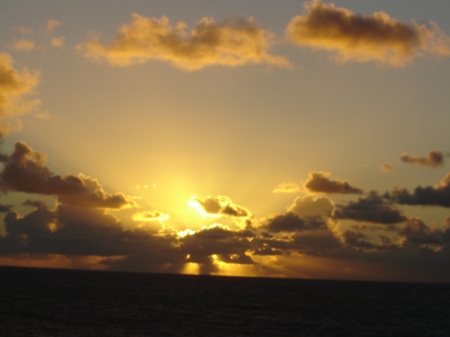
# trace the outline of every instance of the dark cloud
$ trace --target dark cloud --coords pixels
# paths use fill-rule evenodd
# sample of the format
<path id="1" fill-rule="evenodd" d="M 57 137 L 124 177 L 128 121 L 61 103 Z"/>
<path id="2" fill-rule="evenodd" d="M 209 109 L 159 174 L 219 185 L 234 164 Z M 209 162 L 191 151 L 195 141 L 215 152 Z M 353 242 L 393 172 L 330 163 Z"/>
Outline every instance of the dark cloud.
<path id="1" fill-rule="evenodd" d="M 447 176 L 442 179 L 440 183 L 434 186 L 430 186 L 424 187 L 420 186 L 416 187 L 413 193 L 411 193 L 407 190 L 403 188 L 397 188 L 392 192 L 391 196 L 392 200 L 399 204 L 414 205 L 426 205 L 435 206 L 450 207 L 450 173 L 448 173 Z"/>
<path id="2" fill-rule="evenodd" d="M 224 215 L 234 217 L 249 217 L 251 214 L 249 210 L 242 206 L 233 203 L 229 197 L 225 196 L 210 197 L 203 198 L 199 198 L 194 196 L 190 199 L 189 204 L 194 206 L 198 205 L 200 208 L 199 210 L 212 215 Z"/>
<path id="3" fill-rule="evenodd" d="M 434 168 L 438 166 L 442 166 L 444 163 L 444 156 L 442 152 L 440 151 L 430 151 L 427 155 L 427 157 L 422 157 L 410 155 L 406 153 L 403 153 L 400 158 L 402 162 L 417 166 L 429 166 Z"/>
<path id="4" fill-rule="evenodd" d="M 11 211 L 11 208 L 15 207 L 12 205 L 8 205 L 0 204 L 0 213 L 6 213 Z"/>
<path id="5" fill-rule="evenodd" d="M 447 224 L 442 228 L 436 228 L 438 227 L 431 228 L 425 224 L 422 220 L 416 218 L 412 218 L 397 233 L 401 235 L 407 239 L 407 243 L 420 244 L 442 245 L 443 244 L 450 245 L 450 225 L 447 218 Z"/>
<path id="6" fill-rule="evenodd" d="M 123 254 L 123 236 L 122 227 L 115 217 L 107 214 L 101 209 L 89 209 L 66 205 L 58 205 L 54 211 L 48 209 L 45 204 L 39 204 L 35 210 L 23 217 L 13 212 L 8 213 L 4 220 L 7 234 L 0 245 L 6 253 L 16 252 L 20 253 L 43 254 L 84 255 L 93 255 L 106 256 Z"/>
<path id="7" fill-rule="evenodd" d="M 309 176 L 308 180 L 304 184 L 305 189 L 313 193 L 321 193 L 332 194 L 336 193 L 343 194 L 360 194 L 364 191 L 351 185 L 346 181 L 332 180 L 328 179 L 329 173 L 323 172 L 313 172 L 308 175 Z"/>
<path id="8" fill-rule="evenodd" d="M 176 66 L 188 70 L 196 70 L 210 65 L 239 66 L 247 64 L 263 63 L 285 67 L 290 65 L 286 58 L 279 56 L 273 56 L 268 53 L 271 37 L 253 18 L 246 19 L 239 17 L 228 19 L 221 23 L 216 23 L 212 18 L 202 18 L 190 33 L 185 33 L 185 24 L 180 22 L 171 27 L 168 17 L 154 18 L 146 18 L 134 13 L 131 23 L 120 28 L 113 42 L 108 45 L 103 45 L 95 36 L 77 47 L 85 57 L 96 61 L 104 60 L 115 66 L 127 66 L 146 62 L 153 59 L 167 61 Z"/>
<path id="9" fill-rule="evenodd" d="M 260 248 L 257 248 L 253 253 L 253 255 L 272 256 L 277 255 L 283 255 L 284 253 L 282 250 L 271 247 L 268 247 L 267 245 Z"/>
<path id="10" fill-rule="evenodd" d="M 21 192 L 57 196 L 60 202 L 66 203 L 83 207 L 120 208 L 134 205 L 134 202 L 120 193 L 110 194 L 105 192 L 97 180 L 88 177 L 81 174 L 77 176 L 70 175 L 62 176 L 56 175 L 45 166 L 46 155 L 40 152 L 35 151 L 25 143 L 21 142 L 16 142 L 14 152 L 10 155 L 3 155 L 0 159 L 4 164 L 3 172 L 1 172 L 0 187 L 4 192 L 14 191 Z"/>
<path id="11" fill-rule="evenodd" d="M 288 213 L 276 215 L 266 220 L 262 225 L 260 229 L 266 230 L 271 233 L 276 233 L 285 232 L 287 233 L 307 230 L 326 229 L 327 225 L 325 221 L 320 217 L 299 217 L 296 213 L 292 212 L 286 212 Z"/>
<path id="12" fill-rule="evenodd" d="M 350 201 L 345 205 L 337 205 L 333 213 L 333 217 L 336 219 L 346 219 L 381 224 L 386 224 L 390 225 L 402 222 L 408 219 L 401 211 L 393 207 L 388 199 L 381 197 L 376 191 L 371 191 L 367 197 L 360 198 L 356 201 Z"/>
<path id="13" fill-rule="evenodd" d="M 299 232 L 295 233 L 292 237 L 293 241 L 291 245 L 291 250 L 299 253 L 304 254 L 315 256 L 334 256 L 342 254 L 343 246 L 341 242 L 335 236 L 331 231 L 327 230 L 318 230 L 314 231 L 309 231 Z"/>
<path id="14" fill-rule="evenodd" d="M 249 230 L 238 230 L 234 231 L 220 225 L 214 225 L 181 238 L 175 234 L 156 234 L 142 228 L 138 228 L 131 230 L 125 230 L 117 218 L 107 213 L 102 209 L 81 207 L 65 204 L 58 204 L 55 210 L 51 210 L 42 202 L 26 201 L 27 205 L 36 207 L 33 211 L 23 217 L 14 212 L 9 212 L 5 217 L 5 225 L 6 235 L 0 238 L 0 256 L 19 254 L 44 255 L 57 255 L 66 256 L 72 259 L 78 256 L 94 256 L 101 257 L 101 263 L 111 269 L 168 272 L 180 272 L 186 263 L 191 262 L 207 264 L 202 269 L 204 273 L 217 271 L 217 261 L 238 264 L 253 264 L 252 258 L 245 253 L 251 248 L 251 239 L 255 235 Z"/>
<path id="15" fill-rule="evenodd" d="M 358 232 L 348 230 L 343 233 L 343 237 L 345 241 L 345 244 L 351 247 L 358 248 L 374 248 L 375 246 L 367 240 L 367 239 L 364 233 Z"/>
<path id="16" fill-rule="evenodd" d="M 415 57 L 425 52 L 433 54 L 450 56 L 450 49 L 448 41 L 444 38 L 445 34 L 441 32 L 435 23 L 431 23 L 428 27 L 424 25 L 419 25 L 414 22 L 407 24 L 394 19 L 384 12 L 377 12 L 371 15 L 358 15 L 345 8 L 338 8 L 333 4 L 325 4 L 318 0 L 314 0 L 306 4 L 304 15 L 294 17 L 286 28 L 286 33 L 289 39 L 295 44 L 306 47 L 330 51 L 334 54 L 335 59 L 341 62 L 351 61 L 364 62 L 373 62 L 395 66 L 400 66 L 404 65 Z"/>

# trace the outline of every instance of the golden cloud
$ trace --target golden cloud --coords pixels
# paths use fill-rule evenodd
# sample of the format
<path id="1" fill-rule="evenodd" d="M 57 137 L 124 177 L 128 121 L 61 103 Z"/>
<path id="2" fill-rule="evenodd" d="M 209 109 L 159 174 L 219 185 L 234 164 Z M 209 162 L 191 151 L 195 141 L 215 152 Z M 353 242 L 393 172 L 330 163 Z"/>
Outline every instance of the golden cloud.
<path id="1" fill-rule="evenodd" d="M 236 67 L 246 64 L 255 64 L 264 63 L 283 67 L 290 66 L 289 61 L 284 57 L 270 55 L 267 50 L 271 43 L 271 34 L 262 29 L 253 18 L 245 19 L 238 16 L 218 24 L 212 18 L 202 18 L 190 33 L 185 33 L 186 23 L 180 22 L 171 27 L 168 17 L 154 18 L 146 18 L 137 14 L 133 14 L 131 23 L 123 25 L 118 31 L 114 41 L 108 45 L 102 44 L 96 36 L 92 36 L 85 42 L 77 46 L 86 58 L 98 61 L 105 60 L 115 66 L 128 66 L 145 62 L 152 59 L 166 61 L 180 68 L 188 70 L 197 70 L 206 66 L 219 65 Z"/>
<path id="2" fill-rule="evenodd" d="M 278 187 L 273 190 L 273 193 L 293 193 L 298 192 L 300 191 L 300 187 L 295 183 L 281 183 Z"/>
<path id="3" fill-rule="evenodd" d="M 13 116 L 19 115 L 35 109 L 41 104 L 39 100 L 24 100 L 22 96 L 32 93 L 38 83 L 40 74 L 39 72 L 34 72 L 32 73 L 25 68 L 20 72 L 15 69 L 12 65 L 13 61 L 12 57 L 6 53 L 0 53 L 0 120 Z"/>
<path id="4" fill-rule="evenodd" d="M 51 39 L 51 45 L 54 47 L 58 48 L 63 46 L 64 45 L 65 37 L 63 36 L 59 36 L 61 37 L 55 37 Z"/>
<path id="5" fill-rule="evenodd" d="M 394 171 L 394 167 L 393 165 L 389 163 L 385 163 L 385 164 L 380 165 L 380 169 L 384 172 L 388 173 L 392 173 Z"/>
<path id="6" fill-rule="evenodd" d="M 34 49 L 36 44 L 35 41 L 26 39 L 21 39 L 19 40 L 14 42 L 12 47 L 16 50 L 20 51 L 24 51 L 28 52 L 33 50 Z"/>
<path id="7" fill-rule="evenodd" d="M 60 24 L 61 23 L 56 20 L 51 19 L 47 21 L 46 32 L 47 34 L 53 31 L 56 27 L 60 25 Z"/>
<path id="8" fill-rule="evenodd" d="M 356 14 L 344 8 L 338 8 L 333 4 L 325 4 L 318 0 L 305 4 L 305 13 L 293 18 L 286 29 L 287 36 L 292 43 L 302 46 L 334 52 L 334 58 L 341 62 L 351 61 L 364 62 L 373 62 L 395 66 L 402 66 L 423 52 L 450 56 L 450 42 L 448 37 L 440 31 L 436 24 L 431 22 L 429 26 L 419 25 L 413 21 L 409 24 L 397 20 L 382 12 L 377 12 L 371 15 L 362 15 Z"/>

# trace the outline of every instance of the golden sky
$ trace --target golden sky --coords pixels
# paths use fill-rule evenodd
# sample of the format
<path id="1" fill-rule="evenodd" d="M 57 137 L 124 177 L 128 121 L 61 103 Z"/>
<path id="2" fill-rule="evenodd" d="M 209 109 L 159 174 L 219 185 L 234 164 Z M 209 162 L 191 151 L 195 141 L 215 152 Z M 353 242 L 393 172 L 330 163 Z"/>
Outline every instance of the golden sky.
<path id="1" fill-rule="evenodd" d="M 103 0 L 81 5 L 75 2 L 10 2 L 1 4 L 0 97 L 1 166 L 0 187 L 0 265 L 227 275 L 398 281 L 450 282 L 450 206 L 449 137 L 450 25 L 446 13 L 450 13 L 450 3 L 440 2 L 432 6 L 406 0 L 390 1 L 278 1 L 276 14 L 273 1 L 124 2 Z"/>

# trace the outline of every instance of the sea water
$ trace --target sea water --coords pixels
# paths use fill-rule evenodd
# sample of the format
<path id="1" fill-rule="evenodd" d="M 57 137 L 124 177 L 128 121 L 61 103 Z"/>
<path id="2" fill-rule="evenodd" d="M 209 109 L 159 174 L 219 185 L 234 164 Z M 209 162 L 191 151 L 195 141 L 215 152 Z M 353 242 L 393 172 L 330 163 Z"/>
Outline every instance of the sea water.
<path id="1" fill-rule="evenodd" d="M 223 277 L 65 270 L 0 267 L 0 336 L 212 336 L 432 336 L 450 336 L 450 284 L 393 283 L 259 278 Z"/>

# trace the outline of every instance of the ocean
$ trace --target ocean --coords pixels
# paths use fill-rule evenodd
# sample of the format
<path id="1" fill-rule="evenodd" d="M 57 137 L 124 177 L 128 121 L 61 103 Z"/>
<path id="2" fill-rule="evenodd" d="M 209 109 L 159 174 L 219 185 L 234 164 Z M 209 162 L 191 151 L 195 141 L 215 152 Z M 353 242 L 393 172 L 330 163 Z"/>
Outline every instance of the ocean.
<path id="1" fill-rule="evenodd" d="M 370 282 L 203 276 L 69 270 L 0 267 L 0 336 L 128 336 L 357 336 L 450 336 L 450 284 L 391 283 Z"/>

